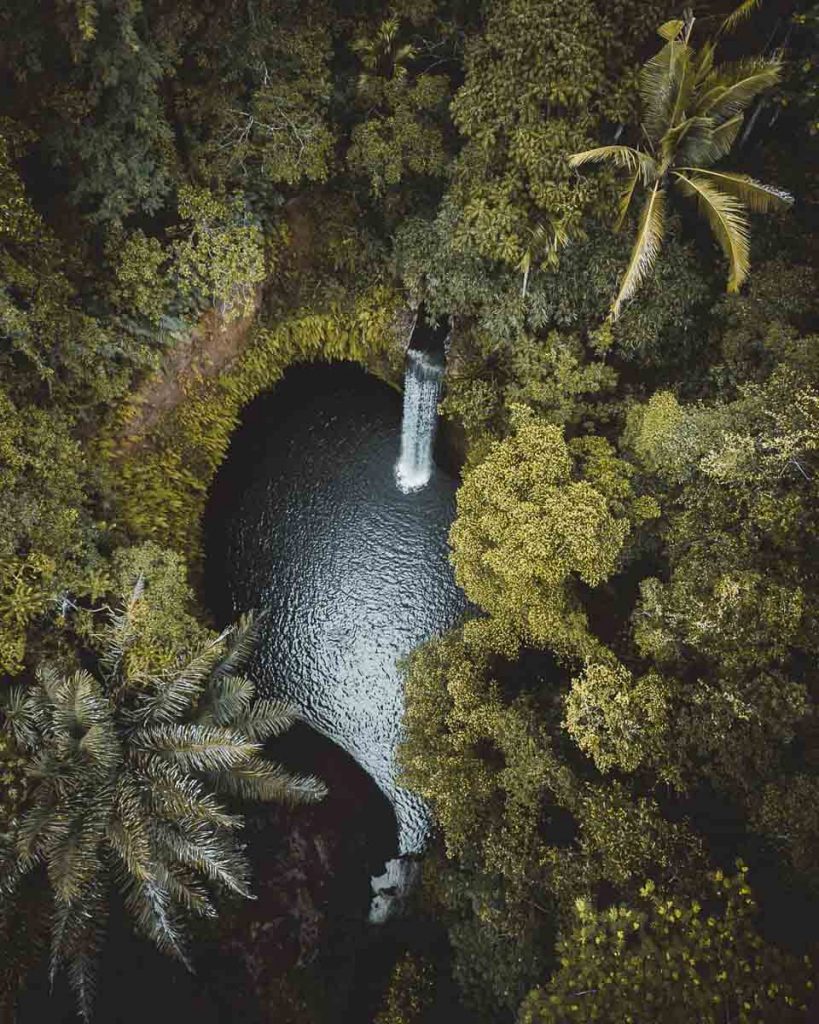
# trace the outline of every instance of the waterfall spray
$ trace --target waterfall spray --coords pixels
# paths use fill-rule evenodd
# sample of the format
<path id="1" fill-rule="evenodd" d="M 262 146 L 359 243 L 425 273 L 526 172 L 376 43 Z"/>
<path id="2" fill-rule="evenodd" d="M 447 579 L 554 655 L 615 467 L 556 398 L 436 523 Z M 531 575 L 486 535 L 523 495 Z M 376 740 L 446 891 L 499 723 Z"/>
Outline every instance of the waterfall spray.
<path id="1" fill-rule="evenodd" d="M 407 353 L 400 457 L 395 467 L 397 486 L 406 493 L 421 489 L 429 482 L 433 467 L 433 447 L 437 421 L 437 407 L 440 396 L 444 366 L 427 353 L 416 349 L 409 349 Z"/>

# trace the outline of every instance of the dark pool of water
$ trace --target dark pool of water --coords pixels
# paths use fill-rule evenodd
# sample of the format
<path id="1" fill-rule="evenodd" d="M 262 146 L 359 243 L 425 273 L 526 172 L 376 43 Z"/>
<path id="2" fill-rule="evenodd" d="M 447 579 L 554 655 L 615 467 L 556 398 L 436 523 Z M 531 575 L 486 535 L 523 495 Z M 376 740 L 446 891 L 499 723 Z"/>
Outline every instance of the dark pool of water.
<path id="1" fill-rule="evenodd" d="M 419 798 L 395 786 L 394 751 L 401 729 L 402 691 L 399 663 L 416 645 L 454 625 L 466 604 L 451 575 L 446 538 L 454 513 L 455 479 L 437 469 L 425 490 L 405 495 L 395 486 L 394 467 L 400 444 L 401 396 L 351 363 L 293 367 L 275 389 L 249 406 L 215 483 L 207 517 L 206 589 L 213 612 L 225 623 L 247 609 L 268 610 L 252 672 L 267 694 L 291 698 L 308 722 L 352 755 L 395 805 L 401 852 L 414 852 L 422 847 L 428 820 Z"/>

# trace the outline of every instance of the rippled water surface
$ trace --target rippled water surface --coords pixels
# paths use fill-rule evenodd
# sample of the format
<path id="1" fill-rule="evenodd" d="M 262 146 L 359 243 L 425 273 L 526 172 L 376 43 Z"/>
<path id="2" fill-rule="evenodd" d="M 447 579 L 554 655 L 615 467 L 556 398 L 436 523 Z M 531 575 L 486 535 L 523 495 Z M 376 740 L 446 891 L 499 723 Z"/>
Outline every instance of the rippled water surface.
<path id="1" fill-rule="evenodd" d="M 269 609 L 252 671 L 267 693 L 292 699 L 308 721 L 354 756 L 395 804 L 401 852 L 413 852 L 423 844 L 427 818 L 419 799 L 395 786 L 393 757 L 400 728 L 402 692 L 397 662 L 416 645 L 455 623 L 466 606 L 448 565 L 446 536 L 454 513 L 455 480 L 436 469 L 426 489 L 406 494 L 397 488 L 393 469 L 400 445 L 401 397 L 390 388 L 350 364 L 293 367 L 272 393 L 259 398 L 248 410 L 215 485 L 208 515 L 207 585 L 214 610 L 226 620 L 249 608 Z"/>

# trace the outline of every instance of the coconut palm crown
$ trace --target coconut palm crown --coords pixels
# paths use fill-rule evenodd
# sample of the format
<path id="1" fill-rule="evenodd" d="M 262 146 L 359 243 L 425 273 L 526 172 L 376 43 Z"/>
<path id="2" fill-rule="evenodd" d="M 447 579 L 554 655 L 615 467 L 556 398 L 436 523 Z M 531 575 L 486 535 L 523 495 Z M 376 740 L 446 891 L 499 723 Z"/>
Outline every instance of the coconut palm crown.
<path id="1" fill-rule="evenodd" d="M 67 675 L 41 664 L 32 683 L 12 690 L 6 702 L 4 725 L 27 760 L 28 800 L 8 832 L 0 838 L 0 914 L 12 915 L 23 878 L 33 871 L 43 871 L 51 892 L 49 976 L 65 968 L 84 1018 L 91 1017 L 96 961 L 104 936 L 109 895 L 117 888 L 138 931 L 189 966 L 184 925 L 186 916 L 215 917 L 214 897 L 220 890 L 250 897 L 248 865 L 237 837 L 243 819 L 226 811 L 220 796 L 296 802 L 320 800 L 326 789 L 316 778 L 292 775 L 263 756 L 263 740 L 287 729 L 296 718 L 293 709 L 280 701 L 255 699 L 254 684 L 239 673 L 253 645 L 254 625 L 249 617 L 204 644 L 193 656 L 158 674 L 135 677 L 127 668 L 127 651 L 138 630 L 140 584 L 125 607 L 112 616 L 103 636 L 104 650 L 97 676 L 83 669 Z"/>
<path id="2" fill-rule="evenodd" d="M 573 154 L 569 159 L 574 168 L 589 163 L 611 162 L 628 175 L 619 208 L 616 230 L 621 227 L 639 190 L 646 192 L 632 254 L 611 309 L 611 320 L 616 318 L 651 270 L 659 253 L 664 231 L 667 190 L 671 184 L 685 197 L 693 199 L 708 223 L 729 264 L 727 288 L 730 293 L 739 290 L 750 269 L 748 212 L 766 212 L 785 208 L 794 201 L 788 193 L 743 174 L 712 168 L 730 152 L 739 134 L 746 108 L 757 95 L 774 85 L 781 75 L 781 59 L 760 57 L 715 65 L 715 43 L 709 41 L 696 52 L 690 43 L 694 18 L 688 14 L 685 19 L 668 22 L 658 30 L 667 43 L 641 70 L 640 91 L 643 109 L 642 132 L 646 145 L 637 148 L 624 145 L 603 146 Z"/>

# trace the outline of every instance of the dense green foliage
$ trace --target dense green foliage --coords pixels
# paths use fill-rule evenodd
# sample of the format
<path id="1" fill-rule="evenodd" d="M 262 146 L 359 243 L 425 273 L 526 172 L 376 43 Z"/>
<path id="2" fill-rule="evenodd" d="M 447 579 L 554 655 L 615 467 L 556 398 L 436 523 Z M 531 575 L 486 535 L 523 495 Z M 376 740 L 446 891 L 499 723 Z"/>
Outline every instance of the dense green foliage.
<path id="1" fill-rule="evenodd" d="M 454 573 L 474 607 L 467 620 L 408 660 L 403 779 L 429 801 L 437 831 L 424 865 L 422 903 L 449 937 L 446 964 L 412 950 L 396 962 L 378 1020 L 432 1022 L 438 992 L 456 987 L 469 1019 L 493 1021 L 797 1021 L 810 994 L 808 963 L 817 933 L 819 561 L 819 322 L 817 318 L 817 5 L 707 0 L 693 18 L 670 0 L 366 0 L 64 0 L 0 0 L 0 785 L 0 842 L 21 875 L 19 916 L 3 903 L 0 975 L 4 1003 L 52 937 L 51 972 L 64 964 L 81 994 L 104 929 L 106 893 L 120 887 L 142 931 L 176 949 L 176 917 L 209 909 L 216 889 L 249 886 L 219 782 L 248 796 L 283 795 L 289 776 L 262 759 L 261 738 L 290 719 L 223 666 L 229 636 L 216 637 L 196 596 L 206 494 L 245 405 L 300 360 L 354 360 L 396 383 L 413 307 L 454 324 L 442 410 L 463 442 L 464 467 L 451 539 Z M 672 207 L 672 187 L 698 200 L 705 224 Z M 786 892 L 793 910 L 787 930 L 777 923 Z M 107 621 L 141 578 L 145 589 Z M 11 942 L 23 920 L 33 942 Z M 790 204 L 778 219 L 754 215 Z"/>
<path id="2" fill-rule="evenodd" d="M 763 945 L 753 926 L 754 902 L 743 871 L 733 879 L 718 872 L 710 875 L 701 900 L 717 904 L 708 910 L 700 900 L 663 899 L 651 881 L 644 884 L 634 907 L 616 906 L 597 913 L 586 900 L 577 900 L 574 925 L 558 945 L 559 969 L 547 994 L 538 990 L 530 994 L 520 1012 L 521 1024 L 622 1020 L 626 1024 L 664 1020 L 681 1023 L 689 1020 L 726 1019 L 745 1023 L 759 1020 L 802 1021 L 812 983 L 793 988 L 793 963 Z"/>

